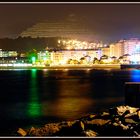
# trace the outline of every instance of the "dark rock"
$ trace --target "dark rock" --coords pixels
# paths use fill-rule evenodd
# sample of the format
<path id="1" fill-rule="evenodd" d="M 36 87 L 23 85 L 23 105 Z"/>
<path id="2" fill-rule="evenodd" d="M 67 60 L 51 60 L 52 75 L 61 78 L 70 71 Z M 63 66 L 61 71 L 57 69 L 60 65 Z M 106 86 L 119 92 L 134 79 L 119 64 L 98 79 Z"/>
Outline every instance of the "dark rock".
<path id="1" fill-rule="evenodd" d="M 78 121 L 64 121 L 66 122 L 61 122 L 59 125 L 60 129 L 64 127 L 65 128 L 66 127 L 70 127 L 75 123 Z"/>
<path id="2" fill-rule="evenodd" d="M 138 112 L 136 111 L 140 108 L 136 108 L 128 106 L 118 106 L 120 107 L 111 108 L 109 109 L 110 115 L 117 115 L 122 116 L 125 112 L 126 114 L 124 115 L 131 113 L 133 113 Z"/>
<path id="3" fill-rule="evenodd" d="M 47 124 L 43 127 L 37 128 L 32 127 L 30 130 L 26 131 L 21 128 L 16 132 L 22 136 L 83 136 L 87 137 L 106 136 L 135 136 L 139 137 L 140 131 L 140 109 L 128 106 L 121 106 L 117 107 L 109 109 L 109 112 L 105 112 L 98 114 L 91 114 L 81 118 L 77 120 L 71 121 L 65 121 L 58 123 L 53 123 Z"/>
<path id="4" fill-rule="evenodd" d="M 110 108 L 109 111 L 110 116 L 116 116 L 117 114 L 117 109 L 115 108 Z"/>
<path id="5" fill-rule="evenodd" d="M 133 126 L 132 132 L 133 131 L 134 132 L 138 132 L 136 133 L 140 134 L 140 124 L 136 124 L 134 125 Z"/>
<path id="6" fill-rule="evenodd" d="M 33 136 L 51 136 L 58 132 L 59 130 L 60 132 L 59 125 L 60 124 L 54 123 L 50 123 L 52 124 L 47 124 L 43 127 L 39 128 L 34 128 L 32 127 L 29 131 L 28 135 Z"/>
<path id="7" fill-rule="evenodd" d="M 140 119 L 140 111 L 138 111 L 137 114 L 139 121 Z"/>
<path id="8" fill-rule="evenodd" d="M 76 123 L 72 125 L 72 129 L 76 131 L 80 132 L 84 131 L 84 123 L 81 121 L 80 121 L 76 122 Z"/>
<path id="9" fill-rule="evenodd" d="M 57 133 L 56 134 L 56 135 L 61 136 L 82 136 L 83 134 L 83 132 L 85 128 L 84 123 L 81 121 L 80 121 L 76 120 L 78 121 L 68 122 L 70 123 L 65 123 L 65 126 L 63 122 L 63 124 L 61 123 L 60 125 L 61 127 L 59 132 Z"/>
<path id="10" fill-rule="evenodd" d="M 138 132 L 134 131 L 134 136 L 136 136 L 140 137 L 140 133 L 139 135 Z"/>

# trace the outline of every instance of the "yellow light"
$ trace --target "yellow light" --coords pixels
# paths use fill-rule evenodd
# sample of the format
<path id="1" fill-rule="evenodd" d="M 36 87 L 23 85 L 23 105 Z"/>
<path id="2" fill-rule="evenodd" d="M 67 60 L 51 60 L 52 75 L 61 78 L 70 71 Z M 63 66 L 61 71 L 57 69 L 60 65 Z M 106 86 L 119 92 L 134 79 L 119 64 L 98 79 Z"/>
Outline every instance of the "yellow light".
<path id="1" fill-rule="evenodd" d="M 59 43 L 62 41 L 58 40 L 58 44 Z"/>

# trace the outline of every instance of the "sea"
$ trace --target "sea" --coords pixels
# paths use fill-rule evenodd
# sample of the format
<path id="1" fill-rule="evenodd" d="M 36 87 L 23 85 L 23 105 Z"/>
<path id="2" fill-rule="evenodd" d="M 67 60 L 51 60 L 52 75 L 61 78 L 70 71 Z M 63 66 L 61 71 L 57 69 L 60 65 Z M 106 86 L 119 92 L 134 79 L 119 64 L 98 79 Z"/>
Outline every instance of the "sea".
<path id="1" fill-rule="evenodd" d="M 87 115 L 101 112 L 106 111 L 110 108 L 126 104 L 125 103 L 125 82 L 140 82 L 140 70 L 116 69 L 83 69 L 71 70 L 67 69 L 59 70 L 51 70 L 45 69 L 39 70 L 34 68 L 29 70 L 15 69 L 1 69 L 0 72 L 0 137 L 7 136 L 17 136 L 17 131 L 19 128 L 28 129 L 32 127 L 41 127 L 48 123 L 64 121 L 71 121 L 82 117 Z"/>

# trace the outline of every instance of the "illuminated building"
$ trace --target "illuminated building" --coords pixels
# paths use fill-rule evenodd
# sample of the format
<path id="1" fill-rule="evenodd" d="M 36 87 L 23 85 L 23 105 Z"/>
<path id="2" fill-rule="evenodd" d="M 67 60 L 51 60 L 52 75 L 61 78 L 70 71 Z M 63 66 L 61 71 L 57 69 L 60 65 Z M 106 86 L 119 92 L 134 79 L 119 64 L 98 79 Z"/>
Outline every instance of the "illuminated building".
<path id="1" fill-rule="evenodd" d="M 10 65 L 15 64 L 19 64 L 19 63 L 23 65 L 24 62 L 26 66 L 26 63 L 30 63 L 29 62 L 26 56 L 23 57 L 18 54 L 17 51 L 7 51 L 0 49 L 0 64 L 5 65 L 3 64 Z"/>
<path id="2" fill-rule="evenodd" d="M 102 52 L 99 48 L 98 50 L 64 50 L 53 52 L 51 52 L 51 57 L 52 63 L 56 65 L 63 64 L 67 64 L 68 60 L 70 59 L 80 61 L 81 58 L 86 57 L 84 58 L 89 59 L 90 57 L 90 61 L 93 61 L 94 57 L 98 58 L 99 60 L 100 56 L 101 58 Z M 89 60 L 88 61 L 89 63 Z"/>
<path id="3" fill-rule="evenodd" d="M 56 51 L 58 52 L 51 52 L 51 56 L 52 64 L 58 65 L 63 63 L 62 62 L 66 61 L 63 59 L 63 53 L 60 51 Z"/>
<path id="4" fill-rule="evenodd" d="M 126 51 L 129 55 L 130 53 L 130 60 L 134 63 L 140 63 L 140 40 L 136 39 L 132 39 L 126 42 L 125 43 L 125 53 Z"/>
<path id="5" fill-rule="evenodd" d="M 34 63 L 34 64 L 39 65 L 46 65 L 50 64 L 51 60 L 51 56 L 50 52 L 46 51 L 39 51 L 37 54 L 37 59 Z"/>
<path id="6" fill-rule="evenodd" d="M 137 38 L 133 38 L 129 40 L 125 40 L 124 43 L 124 54 L 131 54 L 129 55 L 136 53 L 136 49 L 139 48 L 140 44 L 140 40 L 137 39 Z"/>
<path id="7" fill-rule="evenodd" d="M 5 51 L 1 49 L 0 50 L 0 57 L 17 57 L 18 53 L 15 51 Z"/>
<path id="8" fill-rule="evenodd" d="M 127 60 L 127 63 L 130 61 L 140 62 L 140 40 L 136 38 L 130 38 L 132 39 L 124 40 L 120 40 L 120 41 L 116 43 L 110 44 L 110 57 L 115 56 L 118 58 L 121 56 L 123 56 L 124 59 Z"/>
<path id="9" fill-rule="evenodd" d="M 139 40 L 136 38 L 131 38 L 133 39 L 125 40 L 120 40 L 120 41 L 116 43 L 110 44 L 110 54 L 111 58 L 113 56 L 119 57 L 123 55 L 127 54 L 131 55 L 135 53 L 139 53 L 135 50 L 139 48 L 140 44 L 140 40 Z"/>
<path id="10" fill-rule="evenodd" d="M 120 44 L 121 47 L 119 48 L 123 49 L 122 54 L 125 55 L 129 55 L 127 57 L 127 61 L 130 61 L 136 63 L 134 62 L 139 63 L 140 63 L 140 40 L 136 38 L 132 38 L 128 40 L 122 40 L 120 41 L 121 45 Z"/>
<path id="11" fill-rule="evenodd" d="M 38 60 L 44 60 L 45 61 L 46 60 L 51 58 L 49 57 L 51 57 L 49 52 L 47 51 L 41 51 L 37 53 L 37 56 Z"/>
<path id="12" fill-rule="evenodd" d="M 8 56 L 11 57 L 17 57 L 18 53 L 15 51 L 8 51 Z"/>
<path id="13" fill-rule="evenodd" d="M 119 41 L 119 42 L 112 44 L 110 44 L 110 57 L 113 57 L 114 56 L 118 58 L 123 55 L 124 55 L 124 46 L 122 41 Z"/>
<path id="14" fill-rule="evenodd" d="M 110 56 L 110 47 L 105 47 L 101 48 L 102 51 L 102 55 L 105 55 Z"/>

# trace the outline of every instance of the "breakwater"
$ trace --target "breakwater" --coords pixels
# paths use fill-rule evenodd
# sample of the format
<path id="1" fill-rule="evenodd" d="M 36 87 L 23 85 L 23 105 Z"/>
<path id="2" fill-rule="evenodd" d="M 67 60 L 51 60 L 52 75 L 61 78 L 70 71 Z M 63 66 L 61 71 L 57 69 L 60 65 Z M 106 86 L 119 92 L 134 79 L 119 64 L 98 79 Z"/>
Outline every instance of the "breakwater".
<path id="1" fill-rule="evenodd" d="M 62 121 L 64 122 L 46 124 L 43 126 L 38 128 L 34 127 L 31 128 L 27 130 L 25 130 L 21 128 L 18 129 L 17 134 L 20 136 L 41 136 L 39 137 L 46 136 L 57 136 L 61 137 L 66 136 L 72 137 L 70 136 L 87 137 L 94 137 L 115 136 L 126 136 L 139 137 L 140 135 L 140 108 L 138 108 L 127 106 L 119 106 L 117 107 L 111 108 L 107 111 L 109 112 L 104 112 L 97 114 L 91 114 L 78 119 L 73 121 Z"/>

